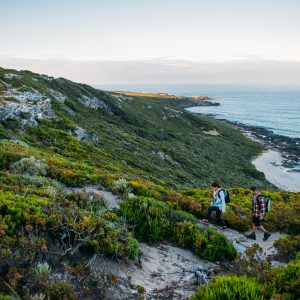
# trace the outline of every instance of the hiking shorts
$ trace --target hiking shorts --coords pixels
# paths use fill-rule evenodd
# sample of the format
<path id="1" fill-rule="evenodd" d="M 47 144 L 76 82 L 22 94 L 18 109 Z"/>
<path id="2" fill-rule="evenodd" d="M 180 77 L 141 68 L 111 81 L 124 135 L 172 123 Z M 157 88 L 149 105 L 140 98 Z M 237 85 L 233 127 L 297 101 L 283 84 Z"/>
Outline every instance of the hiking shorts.
<path id="1" fill-rule="evenodd" d="M 256 225 L 254 226 L 261 226 L 263 224 L 263 220 L 260 220 L 259 217 L 254 217 L 253 215 L 252 222 L 254 224 Z"/>

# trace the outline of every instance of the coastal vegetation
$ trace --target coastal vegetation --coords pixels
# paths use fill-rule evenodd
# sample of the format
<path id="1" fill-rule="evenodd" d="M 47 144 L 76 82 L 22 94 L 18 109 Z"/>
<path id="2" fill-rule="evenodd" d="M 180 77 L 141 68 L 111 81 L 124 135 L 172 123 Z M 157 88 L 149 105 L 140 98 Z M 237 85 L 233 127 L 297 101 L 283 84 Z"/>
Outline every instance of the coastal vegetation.
<path id="1" fill-rule="evenodd" d="M 19 72 L 0 68 L 0 293 L 0 299 L 24 298 L 29 299 L 74 299 L 104 297 L 105 290 L 117 282 L 114 276 L 103 273 L 97 279 L 91 269 L 91 264 L 97 255 L 116 260 L 138 259 L 140 242 L 152 243 L 165 241 L 190 250 L 198 256 L 209 261 L 234 264 L 240 258 L 231 242 L 222 234 L 210 229 L 202 230 L 197 225 L 198 219 L 203 218 L 211 199 L 210 182 L 216 179 L 228 187 L 232 200 L 228 205 L 224 218 L 228 226 L 242 232 L 250 228 L 251 195 L 248 190 L 249 185 L 256 185 L 263 189 L 263 194 L 271 199 L 272 210 L 266 215 L 266 227 L 273 231 L 281 231 L 291 235 L 275 242 L 279 256 L 289 264 L 283 268 L 265 268 L 265 280 L 250 279 L 259 272 L 246 273 L 246 270 L 261 269 L 248 265 L 235 276 L 214 278 L 210 285 L 200 289 L 193 298 L 214 299 L 231 299 L 237 295 L 252 296 L 258 299 L 268 299 L 276 293 L 283 299 L 296 299 L 299 294 L 299 262 L 297 254 L 299 250 L 300 218 L 300 194 L 277 190 L 265 177 L 252 166 L 251 159 L 262 151 L 262 146 L 248 139 L 240 132 L 229 125 L 205 116 L 196 116 L 184 110 L 187 105 L 195 105 L 191 99 L 168 95 L 148 95 L 137 93 L 114 93 L 97 90 L 87 85 L 74 83 L 62 78 L 58 79 L 25 71 Z M 117 208 L 109 209 L 103 198 L 88 194 L 79 188 L 95 186 L 120 195 L 122 199 Z M 212 130 L 217 131 L 219 135 L 206 134 Z M 267 278 L 272 285 L 266 288 Z M 144 292 L 141 286 L 139 297 Z"/>

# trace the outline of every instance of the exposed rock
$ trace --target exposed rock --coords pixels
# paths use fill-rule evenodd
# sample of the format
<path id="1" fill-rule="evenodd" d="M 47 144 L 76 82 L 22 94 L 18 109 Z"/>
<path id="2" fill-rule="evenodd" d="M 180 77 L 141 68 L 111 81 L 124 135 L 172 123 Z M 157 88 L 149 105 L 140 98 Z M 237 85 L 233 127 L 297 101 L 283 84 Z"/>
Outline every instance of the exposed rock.
<path id="1" fill-rule="evenodd" d="M 99 137 L 95 134 L 91 133 L 91 134 L 86 132 L 86 130 L 81 127 L 77 127 L 75 131 L 75 133 L 78 139 L 82 141 L 87 141 L 91 140 L 95 143 L 98 143 L 99 141 Z"/>
<path id="2" fill-rule="evenodd" d="M 47 98 L 44 94 L 38 91 L 33 89 L 28 91 L 20 91 L 17 89 L 9 89 L 1 94 L 1 96 L 5 100 L 0 103 L 0 118 L 4 120 L 8 118 L 13 118 L 20 119 L 24 125 L 37 126 L 38 124 L 35 119 L 41 119 L 46 118 L 51 119 L 56 118 L 55 114 L 51 107 L 51 99 Z"/>
<path id="3" fill-rule="evenodd" d="M 88 140 L 89 139 L 89 135 L 86 131 L 86 130 L 81 127 L 77 127 L 75 131 L 77 138 L 82 141 L 84 140 Z"/>
<path id="4" fill-rule="evenodd" d="M 22 79 L 22 77 L 23 76 L 12 73 L 6 73 L 8 74 L 4 74 L 4 77 L 7 79 L 11 79 L 9 80 L 14 79 Z"/>
<path id="5" fill-rule="evenodd" d="M 97 109 L 101 108 L 108 109 L 108 107 L 105 102 L 95 97 L 88 97 L 84 95 L 82 95 L 81 98 L 78 98 L 79 101 L 86 106 L 92 108 Z"/>
<path id="6" fill-rule="evenodd" d="M 64 106 L 63 109 L 72 116 L 76 116 L 76 114 L 72 109 L 67 106 Z"/>
<path id="7" fill-rule="evenodd" d="M 134 99 L 131 97 L 120 94 L 115 94 L 111 93 L 110 95 L 120 102 L 121 103 L 124 101 L 128 101 L 130 102 Z"/>
<path id="8" fill-rule="evenodd" d="M 67 98 L 66 96 L 61 93 L 57 91 L 52 89 L 48 89 L 51 95 L 57 100 L 62 103 L 64 103 Z"/>

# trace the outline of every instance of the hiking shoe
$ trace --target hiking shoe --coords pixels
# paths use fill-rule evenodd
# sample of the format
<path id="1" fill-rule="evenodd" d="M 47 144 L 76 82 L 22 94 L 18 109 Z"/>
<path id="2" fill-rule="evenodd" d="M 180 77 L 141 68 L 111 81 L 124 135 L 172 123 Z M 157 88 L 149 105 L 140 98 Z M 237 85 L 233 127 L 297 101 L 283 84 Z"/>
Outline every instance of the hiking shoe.
<path id="1" fill-rule="evenodd" d="M 200 221 L 203 222 L 201 223 L 208 225 L 209 223 L 210 222 L 206 219 L 204 219 Z"/>
<path id="2" fill-rule="evenodd" d="M 265 232 L 264 234 L 263 241 L 266 241 L 271 235 L 271 233 Z"/>
<path id="3" fill-rule="evenodd" d="M 219 228 L 222 230 L 226 230 L 227 228 L 227 226 L 224 226 Z"/>
<path id="4" fill-rule="evenodd" d="M 251 234 L 245 235 L 247 238 L 251 239 L 256 240 L 256 235 L 253 231 Z"/>

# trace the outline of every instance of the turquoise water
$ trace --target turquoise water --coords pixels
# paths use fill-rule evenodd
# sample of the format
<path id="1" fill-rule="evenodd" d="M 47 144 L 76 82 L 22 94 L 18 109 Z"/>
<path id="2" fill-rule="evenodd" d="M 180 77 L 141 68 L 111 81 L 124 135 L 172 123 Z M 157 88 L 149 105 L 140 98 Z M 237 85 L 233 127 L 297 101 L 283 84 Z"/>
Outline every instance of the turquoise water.
<path id="1" fill-rule="evenodd" d="M 260 126 L 269 129 L 275 133 L 286 136 L 300 138 L 300 87 L 259 87 L 227 85 L 209 85 L 205 86 L 197 85 L 177 85 L 116 85 L 96 86 L 99 88 L 110 90 L 121 90 L 145 92 L 165 92 L 171 94 L 186 96 L 199 95 L 207 95 L 211 97 L 223 97 L 220 101 L 221 106 L 201 107 L 190 108 L 189 110 L 194 112 L 206 114 L 213 114 L 218 118 L 222 118 L 243 123 L 247 125 Z"/>

